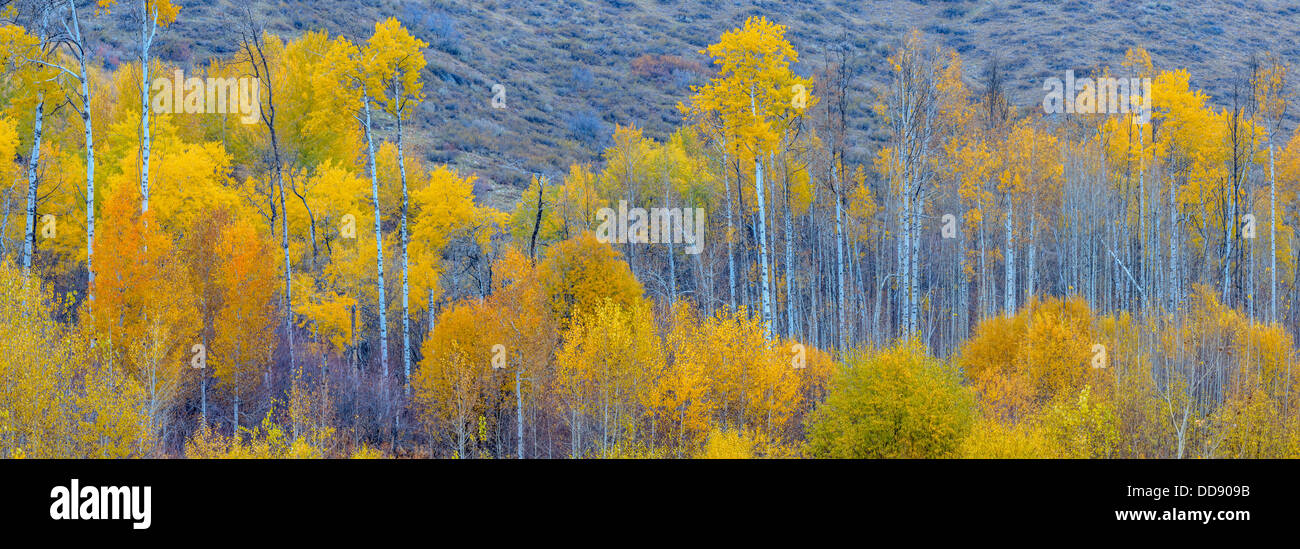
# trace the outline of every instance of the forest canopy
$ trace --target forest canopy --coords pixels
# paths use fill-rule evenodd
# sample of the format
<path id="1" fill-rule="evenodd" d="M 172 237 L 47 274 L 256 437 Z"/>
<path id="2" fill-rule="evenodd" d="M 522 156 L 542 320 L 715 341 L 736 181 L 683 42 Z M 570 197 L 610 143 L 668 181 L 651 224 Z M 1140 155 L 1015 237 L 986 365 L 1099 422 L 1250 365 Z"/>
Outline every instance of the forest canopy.
<path id="1" fill-rule="evenodd" d="M 676 107 L 674 131 L 659 136 L 628 120 L 599 129 L 597 160 L 530 173 L 512 208 L 491 207 L 475 170 L 431 159 L 418 119 L 440 91 L 428 52 L 447 45 L 393 17 L 379 21 L 362 37 L 319 30 L 277 36 L 251 16 L 230 27 L 234 52 L 191 67 L 168 62 L 152 53 L 187 9 L 169 0 L 139 4 L 14 0 L 0 11 L 0 457 L 909 458 L 1255 458 L 1300 456 L 1300 381 L 1294 337 L 1300 332 L 1300 249 L 1293 244 L 1300 207 L 1300 138 L 1286 136 L 1292 92 L 1286 60 L 1263 52 L 1242 65 L 1231 97 L 1210 97 L 1182 68 L 1158 66 L 1140 46 L 1092 74 L 1146 80 L 1151 113 L 1049 113 L 1009 100 L 1007 76 L 992 62 L 978 69 L 918 31 L 899 35 L 883 55 L 847 46 L 813 59 L 776 20 L 751 16 L 698 51 L 708 67 L 661 55 L 640 58 L 626 70 L 658 79 L 702 73 Z M 701 224 L 663 237 L 611 239 L 597 228 L 620 203 Z M 81 24 L 104 17 L 130 26 L 137 58 L 110 65 L 93 52 L 104 39 Z M 883 68 L 888 83 L 858 93 L 866 66 Z M 860 123 L 882 136 L 865 159 L 850 153 L 864 144 Z M 219 110 L 213 79 L 230 95 Z"/>

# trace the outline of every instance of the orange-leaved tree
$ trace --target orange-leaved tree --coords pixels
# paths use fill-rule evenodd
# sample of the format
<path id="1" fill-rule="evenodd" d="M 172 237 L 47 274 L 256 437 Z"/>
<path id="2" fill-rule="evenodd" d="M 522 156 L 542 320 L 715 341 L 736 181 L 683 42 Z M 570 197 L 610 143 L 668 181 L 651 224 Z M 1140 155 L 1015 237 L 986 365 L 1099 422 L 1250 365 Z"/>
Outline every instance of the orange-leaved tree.
<path id="1" fill-rule="evenodd" d="M 104 214 L 102 238 L 95 240 L 96 256 L 100 258 L 101 275 L 95 279 L 96 311 L 93 320 L 98 342 L 111 347 L 113 363 L 136 378 L 145 387 L 149 422 L 152 430 L 163 431 L 168 427 L 167 415 L 182 389 L 182 367 L 189 365 L 193 345 L 199 343 L 197 337 L 198 314 L 192 289 L 189 285 L 187 259 L 176 250 L 169 236 L 163 232 L 151 213 L 138 211 L 139 191 L 131 186 L 122 186 L 108 199 Z"/>

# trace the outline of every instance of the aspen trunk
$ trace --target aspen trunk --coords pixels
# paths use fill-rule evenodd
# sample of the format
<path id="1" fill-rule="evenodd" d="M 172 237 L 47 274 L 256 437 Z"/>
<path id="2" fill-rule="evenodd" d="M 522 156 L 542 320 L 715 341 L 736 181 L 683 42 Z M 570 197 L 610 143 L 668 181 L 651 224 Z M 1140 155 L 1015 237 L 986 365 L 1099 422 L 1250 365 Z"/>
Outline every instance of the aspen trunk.
<path id="1" fill-rule="evenodd" d="M 402 190 L 402 198 L 400 228 L 400 235 L 402 250 L 402 320 L 403 342 L 403 387 L 404 395 L 409 396 L 410 392 L 411 359 L 410 338 L 409 285 L 409 251 L 408 214 L 409 208 L 408 187 L 404 159 L 404 151 L 402 114 L 399 110 L 396 117 L 397 131 L 398 159 Z M 400 85 L 398 92 L 400 98 Z"/>
<path id="2" fill-rule="evenodd" d="M 1015 244 L 1013 231 L 1014 221 L 1014 207 L 1011 203 L 1011 197 L 1007 197 L 1007 210 L 1004 223 L 1006 241 L 1004 251 L 1005 282 L 1004 293 L 1005 291 L 1004 316 L 1013 316 L 1016 311 L 1016 303 L 1015 290 L 1016 286 L 1015 271 Z"/>
<path id="3" fill-rule="evenodd" d="M 1231 306 L 1230 295 L 1230 285 L 1231 277 L 1230 272 L 1235 234 L 1237 214 L 1236 186 L 1230 183 L 1227 190 L 1229 205 L 1228 218 L 1226 222 L 1224 241 L 1224 249 L 1222 269 L 1222 295 L 1221 300 L 1224 305 Z M 1236 179 L 1236 173 L 1232 177 Z"/>
<path id="4" fill-rule="evenodd" d="M 987 248 L 985 227 L 983 218 L 981 217 L 979 233 L 979 245 L 980 255 L 979 259 L 980 279 L 979 296 L 980 318 L 982 319 L 989 316 L 991 308 L 988 286 Z"/>
<path id="5" fill-rule="evenodd" d="M 23 271 L 25 276 L 30 276 L 32 262 L 34 250 L 36 215 L 36 207 L 38 184 L 38 174 L 41 140 L 42 140 L 44 100 L 42 96 L 38 101 L 35 109 L 33 127 L 33 142 L 28 164 L 28 186 L 26 210 L 26 230 L 24 242 L 23 261 Z"/>
<path id="6" fill-rule="evenodd" d="M 86 198 L 85 202 L 86 214 L 87 288 L 87 314 L 93 318 L 95 272 L 93 265 L 93 261 L 95 226 L 95 184 L 94 179 L 95 167 L 94 144 L 91 114 L 91 107 L 89 85 L 84 56 L 78 58 L 80 73 L 80 92 L 82 107 L 81 117 L 83 122 L 85 145 L 86 183 Z M 75 9 L 74 7 L 74 28 L 76 28 Z"/>
<path id="7" fill-rule="evenodd" d="M 271 127 L 272 144 L 274 152 L 276 178 L 278 183 L 281 218 L 283 262 L 285 274 L 285 326 L 289 360 L 289 370 L 292 376 L 297 373 L 294 339 L 294 330 L 292 300 L 292 288 L 291 284 L 292 270 L 290 255 L 288 229 L 288 217 L 286 203 L 284 177 L 278 149 L 278 144 L 275 132 Z M 274 124 L 268 124 L 269 128 Z"/>
<path id="8" fill-rule="evenodd" d="M 909 271 L 910 277 L 908 317 L 911 333 L 925 338 L 921 330 L 919 318 L 921 269 L 919 258 L 921 219 L 920 221 L 922 202 L 919 193 L 913 200 L 910 225 L 911 236 L 910 241 L 910 262 Z M 929 344 L 923 341 L 927 349 Z"/>
<path id="9" fill-rule="evenodd" d="M 5 236 L 6 235 L 11 211 L 11 200 L 10 191 L 6 190 L 4 194 L 4 211 L 3 218 L 0 218 L 0 262 L 5 259 L 8 251 Z"/>
<path id="10" fill-rule="evenodd" d="M 899 333 L 904 337 L 910 337 L 912 333 L 908 314 L 910 297 L 908 293 L 910 286 L 909 257 L 911 232 L 908 226 L 910 219 L 910 194 L 904 184 L 901 199 L 902 203 L 898 211 L 899 229 L 896 246 L 899 280 L 897 284 L 898 289 L 897 293 Z"/>
<path id="11" fill-rule="evenodd" d="M 1168 202 L 1169 206 L 1169 281 L 1168 281 L 1170 297 L 1169 309 L 1171 313 L 1177 311 L 1181 301 L 1179 284 L 1178 265 L 1178 225 L 1176 201 L 1176 182 L 1171 178 L 1169 188 Z"/>
<path id="12" fill-rule="evenodd" d="M 795 317 L 796 313 L 793 282 L 794 274 L 793 238 L 792 215 L 790 197 L 789 178 L 787 174 L 784 184 L 786 193 L 786 205 L 784 215 L 785 243 L 785 265 L 786 279 L 785 284 L 786 294 L 785 298 L 786 308 L 786 337 L 791 338 L 795 336 Z"/>
<path id="13" fill-rule="evenodd" d="M 1277 258 L 1276 235 L 1277 216 L 1276 199 L 1276 183 L 1274 165 L 1274 146 L 1270 142 L 1269 147 L 1270 193 L 1270 299 L 1269 322 L 1277 322 Z"/>
<path id="14" fill-rule="evenodd" d="M 832 197 L 835 202 L 836 224 L 836 257 L 837 321 L 836 329 L 839 343 L 839 350 L 844 353 L 847 349 L 846 334 L 846 311 L 844 269 L 844 242 L 841 195 L 842 191 L 837 179 L 837 168 L 832 165 L 832 177 L 836 190 Z"/>
<path id="15" fill-rule="evenodd" d="M 521 387 L 521 371 L 516 367 L 515 378 L 516 408 L 517 442 L 518 446 L 517 453 L 517 459 L 524 459 L 525 446 L 523 434 L 522 398 Z"/>
<path id="16" fill-rule="evenodd" d="M 771 285 L 769 277 L 768 245 L 767 241 L 765 200 L 764 189 L 764 173 L 760 155 L 755 155 L 755 197 L 758 209 L 758 223 L 756 223 L 759 237 L 760 274 L 762 319 L 765 337 L 770 341 L 772 336 L 772 320 Z M 754 93 L 751 88 L 751 108 L 753 115 L 757 116 L 756 105 L 754 101 Z"/>
<path id="17" fill-rule="evenodd" d="M 1036 217 L 1035 212 L 1031 209 L 1029 216 L 1029 238 L 1027 254 L 1027 266 L 1025 286 L 1026 286 L 1026 303 L 1035 296 L 1036 287 L 1035 289 L 1036 268 Z"/>
<path id="18" fill-rule="evenodd" d="M 734 245 L 733 240 L 735 232 L 733 218 L 733 203 L 728 175 L 728 156 L 726 150 L 726 142 L 725 137 L 722 142 L 723 147 L 722 160 L 722 172 L 725 192 L 727 197 L 727 232 L 726 236 L 727 250 L 729 291 L 731 311 L 735 311 L 737 306 L 736 301 L 736 282 Z"/>
<path id="19" fill-rule="evenodd" d="M 151 145 L 149 92 L 150 88 L 149 76 L 150 72 L 150 49 L 157 30 L 156 12 L 151 19 L 149 12 L 149 0 L 140 0 L 141 18 L 140 41 L 141 49 L 141 78 L 140 82 L 141 92 L 141 142 L 140 157 L 141 211 L 146 213 L 149 208 L 149 180 Z M 88 103 L 85 108 L 90 109 Z"/>
<path id="20" fill-rule="evenodd" d="M 668 301 L 671 307 L 675 302 L 677 291 L 676 283 L 677 279 L 675 259 L 674 239 L 671 234 L 667 241 L 668 247 L 667 255 L 669 270 L 668 283 Z M 670 178 L 665 177 L 664 182 L 665 204 L 665 208 L 670 208 L 672 207 Z M 661 227 L 660 231 L 661 235 L 664 231 Z M 668 232 L 672 232 L 671 227 Z"/>
<path id="21" fill-rule="evenodd" d="M 374 212 L 374 225 L 376 246 L 377 282 L 380 342 L 381 382 L 386 383 L 388 376 L 388 341 L 386 307 L 384 276 L 384 262 L 381 212 L 379 200 L 377 176 L 374 152 L 372 120 L 368 92 L 363 89 L 364 132 L 367 144 L 367 157 L 372 185 L 372 204 Z"/>

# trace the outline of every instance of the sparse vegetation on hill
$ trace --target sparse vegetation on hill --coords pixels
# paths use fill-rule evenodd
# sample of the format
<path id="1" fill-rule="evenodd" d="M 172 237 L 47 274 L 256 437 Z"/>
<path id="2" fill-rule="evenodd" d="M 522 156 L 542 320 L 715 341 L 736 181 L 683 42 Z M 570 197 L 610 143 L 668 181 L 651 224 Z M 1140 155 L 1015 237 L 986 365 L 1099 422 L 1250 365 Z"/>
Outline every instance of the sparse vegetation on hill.
<path id="1" fill-rule="evenodd" d="M 1213 1 L 1209 2 L 1076 0 L 1037 2 L 1025 0 L 815 0 L 796 2 L 769 0 L 538 0 L 529 2 L 448 0 L 271 1 L 199 0 L 186 3 L 186 15 L 159 39 L 157 56 L 164 61 L 192 67 L 235 52 L 229 21 L 247 9 L 265 19 L 268 30 L 289 38 L 315 28 L 348 36 L 364 36 L 376 22 L 395 16 L 429 45 L 425 74 L 430 100 L 419 106 L 413 121 L 413 147 L 430 163 L 447 163 L 480 174 L 478 193 L 499 209 L 513 205 L 534 172 L 558 177 L 570 163 L 597 161 L 606 140 L 591 137 L 598 127 L 607 135 L 615 125 L 636 125 L 658 140 L 666 138 L 681 119 L 675 107 L 715 70 L 700 52 L 716 36 L 758 14 L 789 26 L 788 37 L 802 55 L 795 72 L 811 76 L 838 44 L 851 45 L 863 64 L 864 78 L 853 84 L 863 101 L 852 106 L 848 161 L 866 162 L 883 136 L 880 121 L 871 116 L 869 88 L 886 83 L 885 56 L 901 35 L 915 27 L 931 42 L 961 53 L 972 76 L 996 59 L 1007 75 L 1007 91 L 1014 104 L 1033 106 L 1042 100 L 1042 81 L 1070 69 L 1083 71 L 1121 65 L 1125 51 L 1138 46 L 1149 51 L 1156 66 L 1187 68 L 1194 86 L 1206 90 L 1219 105 L 1227 101 L 1233 75 L 1242 71 L 1252 53 L 1271 51 L 1283 56 L 1300 56 L 1300 5 L 1288 0 Z M 90 21 L 93 31 L 104 38 L 95 55 L 111 67 L 133 59 L 134 36 L 123 18 Z M 507 86 L 508 109 L 495 111 L 490 104 L 494 82 Z"/>

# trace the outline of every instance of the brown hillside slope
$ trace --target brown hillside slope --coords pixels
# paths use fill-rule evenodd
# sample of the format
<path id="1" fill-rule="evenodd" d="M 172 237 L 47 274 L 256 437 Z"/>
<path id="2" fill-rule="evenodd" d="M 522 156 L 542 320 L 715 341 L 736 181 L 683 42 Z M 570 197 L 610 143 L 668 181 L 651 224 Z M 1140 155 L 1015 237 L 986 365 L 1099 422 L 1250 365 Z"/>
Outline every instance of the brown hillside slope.
<path id="1" fill-rule="evenodd" d="M 376 21 L 394 15 L 408 24 L 430 47 L 425 101 L 417 114 L 416 149 L 428 159 L 478 172 L 484 181 L 479 191 L 495 206 L 508 207 L 531 172 L 561 175 L 569 163 L 594 161 L 615 124 L 638 124 L 654 137 L 665 137 L 681 119 L 675 107 L 712 70 L 699 50 L 749 16 L 762 15 L 789 26 L 788 36 L 802 56 L 797 71 L 807 75 L 823 61 L 826 48 L 847 36 L 866 67 L 853 137 L 859 159 L 870 153 L 874 132 L 868 88 L 883 81 L 883 62 L 889 47 L 911 28 L 919 29 L 929 40 L 962 53 L 970 80 L 994 57 L 1009 71 L 1009 90 L 1017 104 L 1037 105 L 1045 77 L 1107 65 L 1118 67 L 1127 48 L 1140 45 L 1149 49 L 1158 67 L 1189 69 L 1194 83 L 1221 99 L 1251 54 L 1269 50 L 1300 63 L 1300 3 L 1293 0 L 1183 1 L 1076 0 L 1051 2 L 1021 0 L 741 1 L 610 0 L 447 1 L 384 0 L 352 1 L 179 0 L 185 6 L 177 24 L 158 40 L 158 53 L 165 60 L 189 66 L 234 50 L 231 22 L 247 7 L 264 18 L 268 29 L 288 37 L 316 27 L 364 41 Z M 133 60 L 134 36 L 121 13 L 96 18 L 94 40 L 101 42 L 98 54 L 108 64 Z M 491 109 L 492 84 L 506 86 L 506 110 Z"/>

